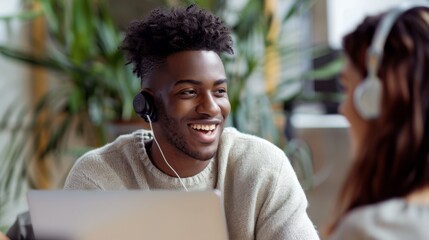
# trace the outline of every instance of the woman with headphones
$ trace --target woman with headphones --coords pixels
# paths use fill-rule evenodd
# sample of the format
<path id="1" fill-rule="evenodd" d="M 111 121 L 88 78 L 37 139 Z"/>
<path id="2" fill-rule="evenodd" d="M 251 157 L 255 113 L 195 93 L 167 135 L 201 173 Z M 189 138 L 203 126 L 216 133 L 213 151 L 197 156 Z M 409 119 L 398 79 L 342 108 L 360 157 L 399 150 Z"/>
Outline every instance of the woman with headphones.
<path id="1" fill-rule="evenodd" d="M 329 231 L 331 239 L 429 239 L 429 3 L 425 2 L 419 4 L 407 2 L 381 15 L 368 17 L 352 32 L 344 37 L 343 44 L 346 61 L 340 78 L 345 88 L 346 98 L 340 108 L 341 113 L 348 119 L 352 136 L 354 161 L 343 187 L 339 199 L 339 213 Z"/>

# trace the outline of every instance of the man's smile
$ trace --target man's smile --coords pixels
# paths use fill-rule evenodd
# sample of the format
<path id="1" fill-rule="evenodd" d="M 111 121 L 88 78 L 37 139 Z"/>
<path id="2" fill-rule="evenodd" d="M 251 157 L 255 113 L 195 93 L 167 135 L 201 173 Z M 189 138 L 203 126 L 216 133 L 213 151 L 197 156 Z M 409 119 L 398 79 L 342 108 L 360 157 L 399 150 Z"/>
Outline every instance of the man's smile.
<path id="1" fill-rule="evenodd" d="M 198 142 L 208 144 L 213 142 L 216 140 L 218 131 L 218 125 L 220 124 L 216 124 L 212 123 L 213 124 L 189 124 L 189 125 L 192 130 L 190 131 L 194 134 L 195 138 Z"/>

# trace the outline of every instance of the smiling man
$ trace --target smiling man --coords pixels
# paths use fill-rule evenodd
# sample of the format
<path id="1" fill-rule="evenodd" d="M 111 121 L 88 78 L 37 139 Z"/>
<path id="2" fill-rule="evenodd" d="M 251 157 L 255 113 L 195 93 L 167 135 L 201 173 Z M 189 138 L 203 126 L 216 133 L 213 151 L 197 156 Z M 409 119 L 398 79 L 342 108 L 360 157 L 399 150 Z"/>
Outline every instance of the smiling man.
<path id="1" fill-rule="evenodd" d="M 305 195 L 289 162 L 283 151 L 267 141 L 257 137 L 241 133 L 232 128 L 226 128 L 225 123 L 230 111 L 227 81 L 223 63 L 219 54 L 233 53 L 230 32 L 220 19 L 209 12 L 194 6 L 166 10 L 156 9 L 146 19 L 133 22 L 129 27 L 121 47 L 134 71 L 141 81 L 141 92 L 136 95 L 134 105 L 137 113 L 150 124 L 152 129 L 150 137 L 147 130 L 140 130 L 120 137 L 110 144 L 89 152 L 80 158 L 73 167 L 66 181 L 65 189 L 175 189 L 198 190 L 219 189 L 222 193 L 230 239 L 318 239 L 317 233 L 306 212 L 307 202 Z"/>

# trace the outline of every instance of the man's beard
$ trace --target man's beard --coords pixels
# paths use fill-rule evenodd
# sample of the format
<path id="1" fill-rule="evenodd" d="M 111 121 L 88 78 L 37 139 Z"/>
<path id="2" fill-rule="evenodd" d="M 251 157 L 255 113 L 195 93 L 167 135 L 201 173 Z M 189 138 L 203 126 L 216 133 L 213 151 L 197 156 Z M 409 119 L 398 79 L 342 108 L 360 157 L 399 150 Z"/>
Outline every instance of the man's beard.
<path id="1" fill-rule="evenodd" d="M 157 98 L 156 107 L 158 114 L 159 120 L 161 124 L 161 130 L 169 143 L 173 145 L 182 152 L 187 155 L 195 159 L 202 161 L 206 161 L 212 159 L 216 153 L 216 152 L 209 156 L 203 156 L 199 151 L 194 151 L 190 148 L 188 143 L 185 138 L 178 130 L 182 127 L 179 122 L 178 122 L 168 115 L 165 110 L 165 106 L 161 98 Z"/>

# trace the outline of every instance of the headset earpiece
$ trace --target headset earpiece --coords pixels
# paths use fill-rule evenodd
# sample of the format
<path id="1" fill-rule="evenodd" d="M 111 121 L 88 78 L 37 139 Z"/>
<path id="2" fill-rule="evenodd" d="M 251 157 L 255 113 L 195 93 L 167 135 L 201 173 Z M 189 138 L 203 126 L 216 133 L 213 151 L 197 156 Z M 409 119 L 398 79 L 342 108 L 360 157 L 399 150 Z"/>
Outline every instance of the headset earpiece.
<path id="1" fill-rule="evenodd" d="M 157 116 L 155 107 L 154 103 L 154 99 L 152 95 L 147 92 L 143 91 L 139 92 L 134 98 L 133 103 L 133 105 L 135 112 L 147 122 L 149 122 L 149 118 L 152 122 L 156 121 Z"/>
<path id="2" fill-rule="evenodd" d="M 391 30 L 399 16 L 403 13 L 413 8 L 420 7 L 429 7 L 428 2 L 404 2 L 393 9 L 386 14 L 376 28 L 373 39 L 367 52 L 366 64 L 368 75 L 356 88 L 354 92 L 354 99 L 353 99 L 356 109 L 362 118 L 367 119 L 372 119 L 376 118 L 380 115 L 382 95 L 383 92 L 381 80 L 377 78 L 377 74 L 381 60 L 382 60 L 383 52 L 386 40 Z"/>
<path id="3" fill-rule="evenodd" d="M 378 117 L 380 112 L 381 103 L 382 87 L 381 81 L 376 77 L 372 77 L 366 79 L 360 84 L 356 88 L 354 94 L 354 100 L 355 106 L 359 114 L 365 119 L 373 119 Z"/>

